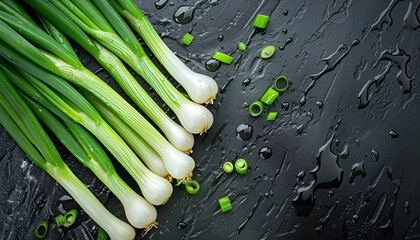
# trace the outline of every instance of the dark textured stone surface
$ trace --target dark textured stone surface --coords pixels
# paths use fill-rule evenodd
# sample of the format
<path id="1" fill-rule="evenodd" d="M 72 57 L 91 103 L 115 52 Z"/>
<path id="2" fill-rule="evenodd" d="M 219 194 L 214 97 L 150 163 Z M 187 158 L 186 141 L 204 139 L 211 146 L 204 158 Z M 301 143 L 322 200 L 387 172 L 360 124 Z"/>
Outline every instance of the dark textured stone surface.
<path id="1" fill-rule="evenodd" d="M 313 1 L 273 0 L 206 0 L 195 10 L 193 20 L 185 25 L 179 25 L 173 21 L 168 21 L 180 6 L 194 6 L 194 1 L 171 0 L 158 11 L 153 1 L 137 1 L 158 31 L 164 34 L 166 43 L 195 70 L 214 77 L 220 87 L 231 81 L 209 109 L 214 113 L 215 121 L 213 126 L 204 136 L 197 136 L 193 155 L 197 166 L 193 177 L 201 183 L 201 191 L 196 195 L 190 195 L 182 188 L 175 188 L 172 198 L 163 206 L 157 207 L 159 227 L 150 231 L 145 239 L 348 239 L 420 239 L 418 220 L 420 214 L 420 194 L 418 190 L 420 166 L 417 148 L 420 142 L 419 86 L 420 70 L 420 40 L 418 0 L 380 0 L 372 1 L 350 0 Z M 55 181 L 29 160 L 5 131 L 0 128 L 0 239 L 33 239 L 36 226 L 46 219 L 50 224 L 61 210 L 73 207 L 72 201 L 62 197 L 67 194 Z M 65 161 L 112 213 L 125 220 L 121 203 L 56 141 Z M 256 119 L 251 117 L 246 106 L 261 97 L 279 75 L 288 76 L 290 87 Z M 76 226 L 63 232 L 51 224 L 47 239 L 96 239 L 97 225 L 82 212 Z M 236 59 L 232 65 L 223 65 L 215 72 L 208 72 L 204 65 L 216 50 L 230 54 Z M 244 175 L 223 173 L 222 163 L 244 157 L 249 165 L 249 172 Z M 271 16 L 266 31 L 253 34 L 253 18 L 259 13 Z M 242 124 L 250 124 L 254 128 L 251 140 L 243 141 L 236 137 L 236 128 Z M 285 46 L 283 51 L 279 50 L 268 61 L 259 58 L 261 49 L 268 45 Z M 217 200 L 228 195 L 234 210 L 222 214 Z M 99 65 L 83 51 L 79 51 L 85 65 L 94 72 L 100 69 Z M 181 44 L 182 35 L 190 31 L 196 37 L 189 48 Z M 97 74 L 117 90 L 122 91 L 104 70 Z M 264 147 L 269 147 L 273 153 L 269 159 L 262 159 L 257 152 Z M 235 51 L 238 42 L 249 42 L 246 53 Z M 279 112 L 275 121 L 267 122 L 266 117 L 271 110 Z M 355 165 L 363 162 L 363 174 L 352 173 Z M 338 175 L 331 179 L 327 167 L 332 166 Z M 309 202 L 298 198 L 299 193 L 309 193 Z M 138 191 L 133 180 L 126 177 L 126 182 Z M 390 130 L 398 133 L 398 138 L 389 138 Z M 116 164 L 119 174 L 126 176 L 122 167 Z M 321 164 L 329 159 L 327 166 Z M 333 137 L 331 144 L 325 145 Z"/>

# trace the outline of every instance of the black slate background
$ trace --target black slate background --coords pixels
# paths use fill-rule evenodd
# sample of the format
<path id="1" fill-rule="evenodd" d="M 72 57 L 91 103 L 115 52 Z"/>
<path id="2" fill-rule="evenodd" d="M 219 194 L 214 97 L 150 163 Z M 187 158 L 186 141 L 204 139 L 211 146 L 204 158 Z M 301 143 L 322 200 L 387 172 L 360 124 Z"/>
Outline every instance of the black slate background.
<path id="1" fill-rule="evenodd" d="M 418 225 L 420 195 L 418 186 L 420 177 L 419 144 L 420 120 L 418 91 L 420 43 L 419 20 L 410 26 L 404 20 L 410 5 L 418 6 L 418 0 L 380 0 L 372 1 L 350 0 L 314 1 L 272 0 L 206 0 L 196 11 L 192 23 L 180 25 L 173 21 L 172 15 L 180 6 L 194 5 L 194 1 L 172 0 L 161 10 L 156 9 L 153 1 L 136 1 L 158 31 L 164 35 L 166 43 L 195 70 L 213 77 L 220 87 L 231 81 L 209 109 L 214 113 L 215 121 L 213 126 L 204 136 L 197 136 L 192 157 L 196 160 L 195 178 L 202 184 L 198 195 L 188 195 L 183 188 L 175 187 L 172 198 L 163 206 L 157 207 L 159 227 L 149 232 L 144 239 L 403 239 L 420 239 L 420 229 Z M 77 225 L 64 232 L 53 224 L 54 218 L 60 211 L 77 207 L 72 200 L 66 200 L 66 192 L 50 177 L 30 161 L 5 131 L 0 128 L 0 239 L 35 239 L 34 229 L 42 221 L 46 220 L 51 224 L 46 239 L 96 239 L 97 225 L 82 212 Z M 343 170 L 342 181 L 334 186 L 328 185 L 314 192 L 315 204 L 306 216 L 298 216 L 296 207 L 292 202 L 299 188 L 309 186 L 316 176 L 309 173 L 317 167 L 318 150 L 333 136 L 333 141 L 327 155 L 335 159 L 348 145 L 349 157 L 343 156 L 336 161 Z M 70 167 L 112 213 L 125 220 L 121 204 L 92 174 L 55 141 L 64 159 Z M 288 76 L 291 86 L 259 117 L 253 118 L 248 113 L 247 104 L 259 99 L 279 75 Z M 371 94 L 370 103 L 362 110 L 357 107 L 359 93 L 366 83 L 382 73 L 388 63 L 392 64 L 389 73 Z M 253 20 L 256 14 L 272 15 L 265 33 L 257 33 L 252 37 L 246 53 L 235 51 L 237 42 L 246 42 L 253 32 Z M 223 65 L 217 72 L 208 72 L 203 66 L 216 50 L 230 54 L 236 59 L 233 65 Z M 86 66 L 121 93 L 121 89 L 92 58 L 80 49 L 79 53 Z M 240 157 L 248 161 L 251 170 L 245 175 L 223 173 L 222 165 L 226 161 L 232 161 Z M 283 51 L 278 50 L 271 59 L 263 60 L 259 57 L 261 49 L 268 45 L 281 46 L 288 38 L 294 39 Z M 394 61 L 380 60 L 383 51 L 395 52 L 398 48 L 409 58 L 406 67 Z M 251 140 L 243 141 L 236 137 L 236 128 L 241 124 L 250 124 L 254 128 Z M 224 213 L 220 212 L 217 199 L 228 195 L 234 210 Z M 404 93 L 397 79 L 404 72 L 412 79 L 410 92 Z M 365 176 L 357 175 L 352 184 L 350 178 L 353 164 L 364 162 Z M 181 44 L 181 37 L 191 29 L 195 39 L 188 48 Z M 274 154 L 268 159 L 261 158 L 258 153 L 262 147 L 270 147 Z M 279 115 L 274 122 L 266 122 L 268 111 L 278 111 Z M 321 73 L 311 90 L 305 92 L 317 73 Z M 130 186 L 139 191 L 132 178 L 125 177 Z M 374 149 L 380 154 L 377 162 L 370 154 Z M 178 222 L 188 223 L 186 229 L 177 229 Z M 127 177 L 121 166 L 114 161 L 120 174 Z M 300 182 L 295 176 L 302 171 L 306 174 Z M 393 129 L 399 136 L 391 139 L 388 133 Z M 252 80 L 248 86 L 243 86 L 242 81 L 248 78 Z M 282 102 L 290 104 L 287 110 L 282 110 Z M 316 101 L 323 101 L 323 108 L 318 108 Z M 163 108 L 168 108 L 151 92 Z M 225 36 L 222 41 L 217 40 L 219 35 Z M 352 47 L 355 39 L 361 42 Z M 140 239 L 141 233 L 139 229 L 136 239 Z M 287 28 L 287 34 L 282 33 L 283 28 Z M 301 101 L 306 94 L 306 103 Z M 330 61 L 321 60 L 330 57 Z"/>

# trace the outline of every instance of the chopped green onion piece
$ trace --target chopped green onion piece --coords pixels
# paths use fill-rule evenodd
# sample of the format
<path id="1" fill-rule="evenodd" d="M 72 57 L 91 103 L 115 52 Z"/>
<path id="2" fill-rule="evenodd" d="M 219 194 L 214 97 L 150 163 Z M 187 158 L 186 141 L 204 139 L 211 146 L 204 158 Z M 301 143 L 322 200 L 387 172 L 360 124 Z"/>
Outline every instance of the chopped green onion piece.
<path id="1" fill-rule="evenodd" d="M 75 221 L 77 219 L 78 213 L 76 209 L 73 209 L 71 210 L 64 215 L 65 221 L 64 225 L 63 226 L 67 228 L 71 226 Z"/>
<path id="2" fill-rule="evenodd" d="M 64 225 L 66 221 L 63 215 L 62 214 L 58 215 L 55 219 L 57 224 L 57 226 L 62 226 Z"/>
<path id="3" fill-rule="evenodd" d="M 227 64 L 231 64 L 233 60 L 234 59 L 230 56 L 220 52 L 215 52 L 212 58 L 216 59 L 217 60 Z"/>
<path id="4" fill-rule="evenodd" d="M 288 87 L 289 83 L 287 78 L 285 76 L 281 76 L 277 78 L 275 82 L 275 88 L 279 91 L 285 91 Z M 285 83 L 285 87 L 281 88 L 278 88 L 278 82 L 279 80 L 283 81 Z"/>
<path id="5" fill-rule="evenodd" d="M 258 28 L 266 28 L 267 25 L 269 20 L 269 16 L 263 15 L 257 15 L 255 20 L 254 22 L 254 26 Z"/>
<path id="6" fill-rule="evenodd" d="M 241 174 L 245 174 L 247 172 L 248 168 L 247 162 L 243 159 L 238 159 L 235 163 L 235 168 L 237 172 Z"/>
<path id="7" fill-rule="evenodd" d="M 239 42 L 241 43 L 238 43 L 238 49 L 241 51 L 246 51 L 246 46 L 243 42 Z"/>
<path id="8" fill-rule="evenodd" d="M 228 173 L 231 173 L 233 171 L 234 167 L 232 163 L 230 162 L 225 162 L 223 166 L 224 171 Z"/>
<path id="9" fill-rule="evenodd" d="M 36 229 L 36 236 L 39 238 L 43 238 L 46 234 L 48 230 L 48 226 L 47 221 L 46 223 L 45 221 L 41 223 Z"/>
<path id="10" fill-rule="evenodd" d="M 264 106 L 262 102 L 260 101 L 256 101 L 250 105 L 249 110 L 250 115 L 254 117 L 259 116 L 262 112 L 264 108 Z M 254 111 L 254 107 L 258 107 L 259 108 L 258 112 L 256 112 Z"/>
<path id="11" fill-rule="evenodd" d="M 279 92 L 278 92 L 271 88 L 268 88 L 266 92 L 261 99 L 261 101 L 268 105 L 272 104 L 279 95 Z"/>
<path id="12" fill-rule="evenodd" d="M 276 49 L 276 47 L 272 46 L 268 46 L 264 48 L 261 52 L 261 57 L 264 59 L 270 58 L 275 53 Z"/>
<path id="13" fill-rule="evenodd" d="M 177 186 L 183 183 L 184 183 L 182 179 L 176 179 L 177 183 Z"/>
<path id="14" fill-rule="evenodd" d="M 108 236 L 106 232 L 103 228 L 99 227 L 97 240 L 107 240 L 108 238 Z"/>
<path id="15" fill-rule="evenodd" d="M 279 112 L 270 112 L 267 118 L 267 121 L 271 121 L 275 119 L 278 113 Z"/>
<path id="16" fill-rule="evenodd" d="M 186 34 L 185 34 L 182 40 L 182 43 L 185 45 L 189 46 L 194 38 L 194 36 L 188 33 Z"/>
<path id="17" fill-rule="evenodd" d="M 185 188 L 189 194 L 196 194 L 200 189 L 200 185 L 196 180 L 192 180 L 186 183 L 185 184 Z"/>
<path id="18" fill-rule="evenodd" d="M 230 201 L 228 197 L 224 197 L 224 198 L 219 199 L 219 202 L 222 212 L 226 212 L 231 210 L 232 208 L 231 203 L 230 205 Z"/>

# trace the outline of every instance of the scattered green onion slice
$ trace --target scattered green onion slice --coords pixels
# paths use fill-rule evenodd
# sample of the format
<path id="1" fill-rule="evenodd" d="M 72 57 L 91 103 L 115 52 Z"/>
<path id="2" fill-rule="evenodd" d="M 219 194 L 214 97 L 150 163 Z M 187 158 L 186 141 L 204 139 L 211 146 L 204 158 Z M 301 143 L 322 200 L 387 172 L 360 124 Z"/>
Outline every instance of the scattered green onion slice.
<path id="1" fill-rule="evenodd" d="M 265 59 L 272 57 L 276 50 L 276 47 L 272 46 L 268 46 L 264 48 L 261 52 L 261 56 L 264 60 Z"/>
<path id="2" fill-rule="evenodd" d="M 230 162 L 225 162 L 223 166 L 224 171 L 228 173 L 231 173 L 233 171 L 234 167 L 232 163 Z"/>
<path id="3" fill-rule="evenodd" d="M 226 212 L 231 210 L 232 208 L 229 198 L 227 196 L 218 200 L 220 201 L 219 202 L 222 212 Z"/>
<path id="4" fill-rule="evenodd" d="M 36 236 L 39 238 L 43 238 L 46 234 L 48 230 L 48 226 L 47 221 L 46 223 L 45 221 L 41 223 L 36 229 Z"/>
<path id="5" fill-rule="evenodd" d="M 248 168 L 247 162 L 243 159 L 238 159 L 235 163 L 235 168 L 237 172 L 241 174 L 245 174 L 247 172 Z"/>
<path id="6" fill-rule="evenodd" d="M 67 228 L 71 226 L 76 221 L 78 214 L 77 210 L 75 209 L 73 209 L 69 211 L 64 215 L 65 223 L 62 225 Z"/>
<path id="7" fill-rule="evenodd" d="M 186 34 L 185 34 L 182 40 L 182 43 L 185 45 L 189 46 L 194 38 L 194 36 L 188 33 Z"/>
<path id="8" fill-rule="evenodd" d="M 278 113 L 279 112 L 271 112 L 268 114 L 267 121 L 271 121 L 275 119 Z"/>
<path id="9" fill-rule="evenodd" d="M 285 76 L 281 76 L 277 78 L 275 82 L 275 88 L 279 91 L 285 91 L 288 87 L 289 83 L 287 78 Z M 283 88 L 278 88 L 278 81 L 280 80 L 284 82 L 285 82 L 285 87 Z"/>
<path id="10" fill-rule="evenodd" d="M 61 214 L 56 217 L 55 218 L 57 225 L 58 226 L 62 226 L 64 225 L 66 221 L 63 215 Z"/>
<path id="11" fill-rule="evenodd" d="M 186 183 L 185 184 L 185 188 L 189 194 L 196 194 L 200 189 L 200 185 L 196 180 L 192 180 Z"/>
<path id="12" fill-rule="evenodd" d="M 269 20 L 269 16 L 263 15 L 257 15 L 255 20 L 254 22 L 254 26 L 258 28 L 264 28 L 262 29 L 266 28 L 267 25 Z"/>
<path id="13" fill-rule="evenodd" d="M 241 51 L 246 51 L 246 46 L 243 42 L 239 42 L 241 43 L 238 43 L 238 49 Z"/>
<path id="14" fill-rule="evenodd" d="M 103 228 L 99 227 L 97 240 L 107 240 L 108 238 L 108 236 L 106 232 Z"/>
<path id="15" fill-rule="evenodd" d="M 259 116 L 262 112 L 264 108 L 264 106 L 262 102 L 260 101 L 256 101 L 250 105 L 249 110 L 250 115 L 254 117 Z M 254 111 L 254 107 L 258 107 L 259 109 L 259 111 L 257 112 Z"/>
<path id="16" fill-rule="evenodd" d="M 234 59 L 230 56 L 220 52 L 215 52 L 212 58 L 216 59 L 217 60 L 227 64 L 231 64 L 233 60 Z"/>
<path id="17" fill-rule="evenodd" d="M 279 95 L 279 92 L 278 92 L 271 88 L 268 88 L 266 92 L 261 99 L 261 101 L 268 105 L 272 104 Z"/>

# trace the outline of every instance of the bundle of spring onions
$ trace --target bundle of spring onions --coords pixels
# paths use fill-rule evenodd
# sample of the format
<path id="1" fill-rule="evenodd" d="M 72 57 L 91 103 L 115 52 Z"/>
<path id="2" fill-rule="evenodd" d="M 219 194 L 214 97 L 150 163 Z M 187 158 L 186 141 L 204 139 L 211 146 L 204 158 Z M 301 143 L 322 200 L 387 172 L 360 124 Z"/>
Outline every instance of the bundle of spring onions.
<path id="1" fill-rule="evenodd" d="M 133 239 L 135 234 L 132 228 L 109 213 L 79 180 L 71 172 L 62 160 L 51 141 L 38 121 L 43 122 L 77 159 L 89 168 L 115 195 L 122 202 L 128 221 L 136 228 L 154 227 L 157 214 L 153 205 L 163 205 L 172 194 L 171 178 L 190 180 L 195 164 L 193 159 L 185 153 L 191 152 L 194 142 L 193 134 L 200 134 L 209 129 L 213 122 L 213 117 L 209 110 L 198 104 L 212 102 L 217 92 L 217 85 L 211 78 L 191 71 L 168 48 L 158 36 L 144 15 L 131 0 L 23 0 L 37 12 L 37 19 L 32 19 L 15 0 L 0 0 L 0 122 L 33 161 L 39 165 L 65 188 L 88 214 L 114 239 Z M 111 75 L 127 94 L 156 125 L 166 138 L 122 97 L 93 73 L 85 68 L 66 36 L 71 38 L 94 57 Z M 192 101 L 188 99 L 172 85 L 150 60 L 122 16 L 138 32 L 172 76 L 184 87 Z M 137 73 L 146 80 L 176 115 L 182 126 L 178 125 L 161 109 L 138 83 L 123 62 L 127 63 Z M 117 174 L 110 160 L 97 140 L 103 144 L 137 182 L 144 198 L 135 193 Z"/>

